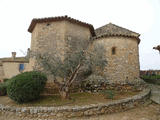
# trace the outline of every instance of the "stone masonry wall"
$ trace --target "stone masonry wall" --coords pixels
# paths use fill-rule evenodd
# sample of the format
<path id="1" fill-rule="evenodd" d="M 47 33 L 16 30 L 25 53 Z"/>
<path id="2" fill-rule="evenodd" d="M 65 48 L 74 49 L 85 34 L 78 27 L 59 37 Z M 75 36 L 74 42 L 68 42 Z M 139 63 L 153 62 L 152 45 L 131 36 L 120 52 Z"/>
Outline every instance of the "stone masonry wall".
<path id="1" fill-rule="evenodd" d="M 29 70 L 33 70 L 33 66 L 34 68 L 35 66 L 36 61 L 34 56 L 33 55 L 33 54 L 38 53 L 44 53 L 51 54 L 55 53 L 64 54 L 65 49 L 64 45 L 65 46 L 64 36 L 65 30 L 65 25 L 64 21 L 56 21 L 58 22 L 41 23 L 37 23 L 32 33 L 31 44 L 31 58 L 29 60 Z"/>
<path id="2" fill-rule="evenodd" d="M 19 64 L 21 63 L 13 62 L 4 62 L 3 65 L 3 69 L 5 78 L 10 78 L 18 74 L 20 74 L 19 68 Z M 22 72 L 28 71 L 27 67 L 28 65 L 28 63 L 24 63 L 24 71 Z"/>
<path id="3" fill-rule="evenodd" d="M 12 106 L 12 107 L 7 105 L 7 106 L 0 104 L 0 113 L 1 111 L 3 116 L 3 114 L 7 114 L 14 113 L 14 115 L 18 115 L 19 116 L 23 119 L 24 118 L 29 118 L 46 119 L 53 119 L 62 118 L 64 119 L 74 117 L 78 117 L 87 116 L 104 114 L 108 114 L 125 111 L 129 109 L 133 108 L 137 106 L 145 103 L 145 101 L 147 101 L 150 96 L 150 89 L 144 89 L 140 94 L 127 98 L 119 100 L 112 101 L 107 103 L 100 103 L 88 105 L 80 106 L 71 106 L 53 107 L 16 107 Z"/>
<path id="4" fill-rule="evenodd" d="M 139 56 L 138 43 L 136 39 L 127 37 L 121 37 L 117 36 L 113 37 L 109 37 L 101 38 L 94 40 L 93 45 L 98 44 L 103 44 L 106 50 L 106 54 L 107 58 L 106 58 L 108 63 L 106 67 L 105 68 L 104 73 L 109 81 L 112 82 L 123 82 L 127 81 L 131 82 L 137 78 L 139 77 L 139 73 L 140 69 L 139 64 Z M 112 48 L 115 47 L 115 54 L 112 54 Z"/>
<path id="5" fill-rule="evenodd" d="M 37 23 L 32 33 L 31 48 L 31 54 L 35 52 L 36 53 L 43 53 L 52 54 L 56 53 L 62 56 L 62 60 L 63 59 L 65 52 L 70 49 L 69 48 L 68 41 L 72 43 L 76 46 L 80 44 L 78 43 L 81 39 L 87 46 L 88 44 L 84 41 L 89 41 L 90 36 L 90 32 L 89 28 L 82 26 L 78 24 L 72 23 L 68 21 L 55 21 L 57 22 L 41 23 Z M 35 58 L 33 56 L 30 58 L 29 65 L 28 69 L 32 70 L 36 62 Z"/>
<path id="6" fill-rule="evenodd" d="M 88 46 L 91 35 L 89 28 L 76 24 L 74 24 L 70 22 L 66 21 L 65 24 L 66 22 L 66 28 L 65 26 L 66 31 L 65 35 L 65 39 L 67 47 L 71 47 L 73 52 L 74 50 L 78 49 L 81 49 L 81 46 L 85 46 L 83 48 L 89 47 Z"/>

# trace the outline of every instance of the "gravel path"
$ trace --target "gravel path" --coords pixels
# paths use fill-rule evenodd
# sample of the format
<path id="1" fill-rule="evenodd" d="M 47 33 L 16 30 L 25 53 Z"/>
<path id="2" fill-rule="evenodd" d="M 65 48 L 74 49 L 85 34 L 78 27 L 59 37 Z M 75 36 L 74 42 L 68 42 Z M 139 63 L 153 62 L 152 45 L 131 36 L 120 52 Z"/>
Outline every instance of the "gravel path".
<path id="1" fill-rule="evenodd" d="M 160 104 L 160 85 L 156 85 L 150 84 L 149 85 L 151 89 L 151 95 L 150 99 L 155 102 L 155 103 Z"/>

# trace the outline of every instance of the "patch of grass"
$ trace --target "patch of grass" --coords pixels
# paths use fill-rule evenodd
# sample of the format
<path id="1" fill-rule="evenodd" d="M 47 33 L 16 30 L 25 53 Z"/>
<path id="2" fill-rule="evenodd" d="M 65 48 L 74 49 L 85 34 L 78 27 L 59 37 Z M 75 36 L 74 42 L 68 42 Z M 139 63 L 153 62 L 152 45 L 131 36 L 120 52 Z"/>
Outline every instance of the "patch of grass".
<path id="1" fill-rule="evenodd" d="M 124 98 L 138 94 L 140 92 L 134 92 L 130 91 L 126 92 L 115 91 L 111 91 L 114 93 L 114 96 L 107 97 L 102 93 L 71 93 L 70 95 L 71 99 L 61 99 L 60 95 L 44 96 L 40 96 L 40 99 L 39 99 L 35 101 L 30 102 L 22 104 L 18 104 L 10 99 L 6 96 L 0 96 L 0 103 L 5 104 L 3 105 L 16 106 L 20 107 L 37 106 L 65 106 L 65 105 L 69 106 L 80 105 L 78 106 L 92 104 L 102 103 L 106 103 L 113 100 L 123 99 Z"/>
<path id="2" fill-rule="evenodd" d="M 37 106 L 59 106 L 70 105 L 68 106 L 73 105 L 77 105 L 92 104 L 97 103 L 97 101 L 99 101 L 103 102 L 107 101 L 107 100 L 103 98 L 100 94 L 84 93 L 73 93 L 70 95 L 70 99 L 61 99 L 60 95 L 45 96 L 41 96 L 41 98 L 39 100 L 31 102 L 30 102 L 23 105 L 32 106 L 30 105 Z"/>
<path id="3" fill-rule="evenodd" d="M 100 92 L 105 96 L 106 100 L 108 98 L 109 99 L 113 99 L 115 95 L 115 92 L 112 90 L 104 90 Z"/>
<path id="4" fill-rule="evenodd" d="M 160 79 L 160 75 L 143 75 L 142 78 L 145 79 Z"/>
<path id="5" fill-rule="evenodd" d="M 150 75 L 146 76 L 148 75 L 144 75 L 140 77 L 144 80 L 144 81 L 149 83 L 156 84 L 160 85 L 160 75 Z"/>

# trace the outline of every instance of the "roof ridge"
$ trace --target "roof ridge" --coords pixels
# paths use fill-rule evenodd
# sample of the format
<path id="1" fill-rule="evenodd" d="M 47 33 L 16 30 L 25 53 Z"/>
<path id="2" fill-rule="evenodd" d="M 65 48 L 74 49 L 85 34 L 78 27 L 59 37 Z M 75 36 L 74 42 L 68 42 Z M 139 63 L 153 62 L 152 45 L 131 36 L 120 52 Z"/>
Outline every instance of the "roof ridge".
<path id="1" fill-rule="evenodd" d="M 131 30 L 128 29 L 117 25 L 112 23 L 108 23 L 114 25 L 115 26 L 126 30 L 134 33 L 139 35 L 140 37 L 140 34 Z"/>
<path id="2" fill-rule="evenodd" d="M 95 30 L 96 36 L 106 34 L 123 35 L 126 36 L 133 36 L 138 38 L 140 35 L 140 34 L 135 32 L 123 27 L 117 25 L 110 22 L 110 23 L 107 24 L 103 26 L 98 28 Z"/>
<path id="3" fill-rule="evenodd" d="M 115 24 L 111 22 L 109 22 L 109 23 L 104 25 L 100 27 L 95 29 L 95 31 L 104 27 L 109 26 L 107 25 L 112 25 L 119 28 L 124 29 L 128 31 L 139 35 L 137 36 L 140 36 L 140 34 L 131 30 L 128 29 Z"/>
<path id="4" fill-rule="evenodd" d="M 68 21 L 76 23 L 84 26 L 89 27 L 90 30 L 92 35 L 95 36 L 94 28 L 93 25 L 88 23 L 84 22 L 81 21 L 70 17 L 66 15 L 62 16 L 58 16 L 52 17 L 36 18 L 33 18 L 30 25 L 28 29 L 29 32 L 32 32 L 36 24 L 36 23 L 47 22 L 55 21 L 62 20 L 68 20 Z"/>

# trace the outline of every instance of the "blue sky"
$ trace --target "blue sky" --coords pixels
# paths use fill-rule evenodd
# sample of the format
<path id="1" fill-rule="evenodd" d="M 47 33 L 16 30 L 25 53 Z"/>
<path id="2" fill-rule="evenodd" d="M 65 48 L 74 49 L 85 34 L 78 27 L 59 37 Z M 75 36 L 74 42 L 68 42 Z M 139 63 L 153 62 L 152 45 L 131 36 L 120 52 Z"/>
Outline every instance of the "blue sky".
<path id="1" fill-rule="evenodd" d="M 139 46 L 140 64 L 140 69 L 160 69 L 160 55 L 158 51 L 151 49 L 160 43 L 160 0 L 0 0 L 0 13 L 1 17 L 0 28 L 0 57 L 11 57 L 11 52 L 16 51 L 18 56 L 22 56 L 30 46 L 31 34 L 27 30 L 29 26 L 32 19 L 34 18 L 49 17 L 67 15 L 79 20 L 90 23 L 96 28 L 109 23 L 110 22 L 126 28 L 141 34 L 140 38 L 141 42 Z"/>

